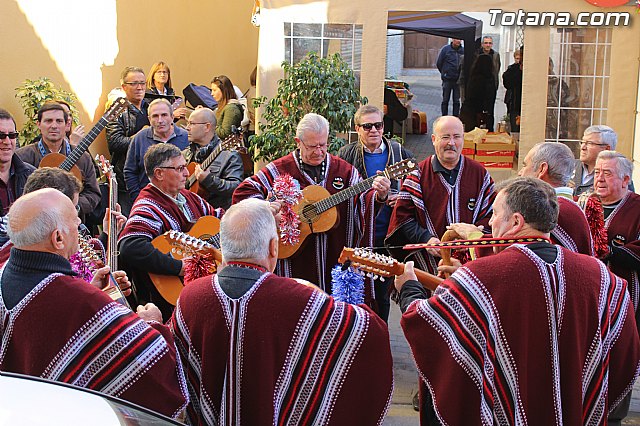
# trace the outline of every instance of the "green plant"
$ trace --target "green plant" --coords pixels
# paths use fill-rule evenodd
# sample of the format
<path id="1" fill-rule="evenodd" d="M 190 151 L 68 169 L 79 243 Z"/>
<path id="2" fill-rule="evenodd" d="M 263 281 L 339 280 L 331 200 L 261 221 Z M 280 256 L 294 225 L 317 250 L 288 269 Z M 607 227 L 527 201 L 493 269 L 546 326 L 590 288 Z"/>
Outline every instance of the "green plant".
<path id="1" fill-rule="evenodd" d="M 21 85 L 16 88 L 16 97 L 23 109 L 24 114 L 27 120 L 19 133 L 19 137 L 20 147 L 29 144 L 40 134 L 36 124 L 38 110 L 45 102 L 49 101 L 64 100 L 69 104 L 74 124 L 79 124 L 78 111 L 75 105 L 77 98 L 74 94 L 66 91 L 59 87 L 55 87 L 49 78 L 42 77 L 35 80 L 25 80 Z"/>
<path id="2" fill-rule="evenodd" d="M 304 115 L 310 112 L 314 112 L 325 117 L 330 122 L 329 151 L 335 153 L 344 144 L 344 140 L 336 136 L 337 133 L 348 133 L 352 119 L 360 103 L 366 103 L 367 99 L 360 96 L 356 87 L 356 80 L 353 72 L 338 53 L 326 58 L 320 58 L 315 52 L 311 52 L 305 59 L 294 65 L 282 62 L 285 77 L 279 81 L 277 95 L 267 103 L 262 116 L 263 122 L 259 123 L 259 132 L 250 139 L 250 149 L 254 159 L 269 161 L 282 157 L 295 149 L 295 133 L 297 124 Z M 257 107 L 263 105 L 267 100 L 264 96 L 253 103 Z"/>

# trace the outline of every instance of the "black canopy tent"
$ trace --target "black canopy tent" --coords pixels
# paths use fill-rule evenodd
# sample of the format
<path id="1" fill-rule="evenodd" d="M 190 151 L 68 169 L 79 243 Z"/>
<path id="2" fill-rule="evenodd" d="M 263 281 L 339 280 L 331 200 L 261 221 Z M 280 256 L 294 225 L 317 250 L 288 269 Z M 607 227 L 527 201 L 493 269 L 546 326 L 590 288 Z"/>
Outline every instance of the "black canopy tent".
<path id="1" fill-rule="evenodd" d="M 388 19 L 388 28 L 392 29 L 419 32 L 438 36 L 455 38 L 463 40 L 465 49 L 464 60 L 465 69 L 464 70 L 465 77 L 468 76 L 473 60 L 474 53 L 480 45 L 479 40 L 482 35 L 482 21 L 470 17 L 458 12 L 419 12 L 397 11 L 390 11 Z"/>

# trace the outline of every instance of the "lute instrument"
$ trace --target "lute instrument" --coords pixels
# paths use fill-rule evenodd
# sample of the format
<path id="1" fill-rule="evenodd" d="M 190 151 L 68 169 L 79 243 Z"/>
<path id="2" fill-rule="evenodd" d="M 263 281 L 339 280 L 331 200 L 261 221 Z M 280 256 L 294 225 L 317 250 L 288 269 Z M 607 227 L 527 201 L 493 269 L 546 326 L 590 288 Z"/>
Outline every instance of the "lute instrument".
<path id="1" fill-rule="evenodd" d="M 246 148 L 244 146 L 243 136 L 242 132 L 238 132 L 231 135 L 216 146 L 213 150 L 200 165 L 202 170 L 206 170 L 222 151 L 226 150 L 229 151 L 237 151 L 242 153 L 246 152 Z M 190 175 L 187 179 L 184 187 L 194 193 L 201 194 L 206 191 L 202 190 L 195 174 L 195 170 L 198 163 L 194 162 L 190 162 L 187 166 Z"/>
<path id="2" fill-rule="evenodd" d="M 393 277 L 404 273 L 405 265 L 399 262 L 394 258 L 384 255 L 362 248 L 352 248 L 344 247 L 338 261 L 340 263 L 344 263 L 349 260 L 353 266 L 373 275 L 383 277 Z M 416 268 L 413 269 L 419 282 L 428 290 L 434 291 L 443 280 L 443 279 Z"/>
<path id="3" fill-rule="evenodd" d="M 401 178 L 417 168 L 417 162 L 413 159 L 406 159 L 389 166 L 383 171 L 339 192 L 332 195 L 323 187 L 316 185 L 310 185 L 303 189 L 301 201 L 292 207 L 299 217 L 300 223 L 299 227 L 300 233 L 298 244 L 286 244 L 280 241 L 278 259 L 288 258 L 294 255 L 302 245 L 310 234 L 327 232 L 336 225 L 338 218 L 337 205 L 371 188 L 376 177 L 380 175 L 384 176 L 391 180 Z"/>
<path id="4" fill-rule="evenodd" d="M 169 231 L 157 237 L 152 241 L 152 245 L 161 252 L 169 255 L 173 258 L 180 260 L 195 253 L 202 254 L 209 253 L 213 255 L 215 261 L 219 263 L 222 259 L 219 249 L 219 238 L 220 220 L 212 216 L 203 216 L 195 223 L 188 233 L 173 231 Z M 179 295 L 184 285 L 181 277 L 149 273 L 150 279 L 162 297 L 168 302 L 175 306 Z"/>
<path id="5" fill-rule="evenodd" d="M 40 162 L 39 167 L 57 167 L 72 173 L 82 182 L 83 176 L 76 163 L 110 121 L 117 119 L 123 112 L 125 112 L 130 104 L 129 101 L 122 97 L 115 100 L 114 102 L 88 133 L 69 154 L 68 156 L 58 153 L 50 153 L 43 157 Z"/>

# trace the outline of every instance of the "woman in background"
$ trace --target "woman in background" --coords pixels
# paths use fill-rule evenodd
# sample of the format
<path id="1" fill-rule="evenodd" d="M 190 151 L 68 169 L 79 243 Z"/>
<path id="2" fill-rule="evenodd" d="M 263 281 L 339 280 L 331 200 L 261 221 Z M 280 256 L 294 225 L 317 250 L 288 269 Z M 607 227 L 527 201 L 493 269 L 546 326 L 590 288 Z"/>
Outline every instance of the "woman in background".
<path id="1" fill-rule="evenodd" d="M 224 75 L 217 76 L 219 77 L 214 77 L 211 83 L 211 94 L 219 105 L 215 111 L 217 120 L 216 133 L 221 140 L 224 140 L 231 135 L 233 126 L 240 129 L 244 113 L 242 107 L 239 103 L 232 83 L 228 77 Z"/>
<path id="2" fill-rule="evenodd" d="M 146 92 L 151 96 L 145 96 L 148 102 L 150 102 L 157 97 L 152 95 L 164 95 L 169 102 L 173 104 L 174 114 L 174 121 L 181 119 L 186 117 L 186 107 L 178 108 L 182 101 L 182 99 L 175 96 L 175 92 L 172 86 L 171 79 L 171 73 L 167 64 L 162 61 L 158 62 L 154 63 L 150 71 L 147 76 L 146 85 Z"/>
<path id="3" fill-rule="evenodd" d="M 480 54 L 476 59 L 472 66 L 465 92 L 465 99 L 460 114 L 460 118 L 464 124 L 465 132 L 472 131 L 475 127 L 486 128 L 493 110 L 492 99 L 492 91 L 495 91 L 495 81 L 493 75 L 493 62 L 491 56 L 484 54 Z"/>

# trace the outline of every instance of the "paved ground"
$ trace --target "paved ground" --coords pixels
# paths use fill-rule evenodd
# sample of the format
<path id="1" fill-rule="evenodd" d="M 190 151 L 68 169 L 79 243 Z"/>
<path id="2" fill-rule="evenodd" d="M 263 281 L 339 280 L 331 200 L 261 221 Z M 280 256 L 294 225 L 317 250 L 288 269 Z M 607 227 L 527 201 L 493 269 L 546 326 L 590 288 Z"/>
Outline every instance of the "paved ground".
<path id="1" fill-rule="evenodd" d="M 389 326 L 391 345 L 394 361 L 394 374 L 395 388 L 391 406 L 388 415 L 383 424 L 389 426 L 419 425 L 418 413 L 414 411 L 411 405 L 413 395 L 417 390 L 417 373 L 408 344 L 405 339 L 399 324 L 401 314 L 396 304 L 392 303 Z M 422 77 L 411 76 L 399 77 L 410 83 L 411 90 L 415 96 L 412 104 L 414 108 L 427 112 L 429 127 L 427 134 L 423 135 L 416 135 L 408 134 L 405 143 L 406 148 L 411 150 L 418 160 L 422 160 L 433 153 L 433 147 L 430 137 L 433 120 L 440 115 L 440 101 L 441 97 L 439 76 L 433 77 L 426 76 Z M 630 415 L 623 421 L 624 425 L 640 425 L 640 381 L 637 381 L 633 391 Z M 500 92 L 496 98 L 502 99 Z"/>

